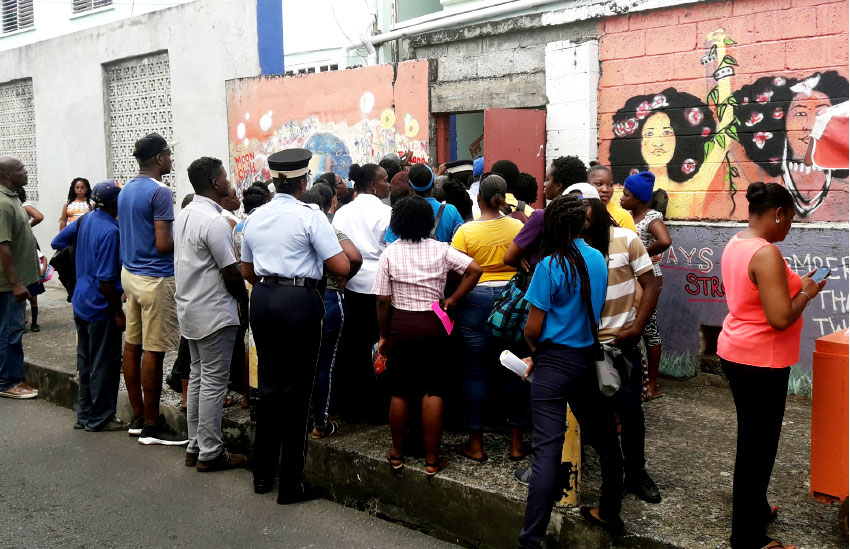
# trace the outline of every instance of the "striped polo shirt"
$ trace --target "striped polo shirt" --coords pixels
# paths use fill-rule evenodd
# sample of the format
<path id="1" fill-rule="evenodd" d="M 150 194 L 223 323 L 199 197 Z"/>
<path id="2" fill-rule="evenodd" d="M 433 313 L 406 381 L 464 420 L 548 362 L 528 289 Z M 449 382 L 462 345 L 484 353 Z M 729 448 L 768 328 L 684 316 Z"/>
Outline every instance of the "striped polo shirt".
<path id="1" fill-rule="evenodd" d="M 636 316 L 635 304 L 636 277 L 652 270 L 652 262 L 637 234 L 631 230 L 619 227 L 611 227 L 608 261 L 608 283 L 605 303 L 600 320 L 598 337 L 600 342 L 611 342 L 621 330 L 630 327 Z"/>

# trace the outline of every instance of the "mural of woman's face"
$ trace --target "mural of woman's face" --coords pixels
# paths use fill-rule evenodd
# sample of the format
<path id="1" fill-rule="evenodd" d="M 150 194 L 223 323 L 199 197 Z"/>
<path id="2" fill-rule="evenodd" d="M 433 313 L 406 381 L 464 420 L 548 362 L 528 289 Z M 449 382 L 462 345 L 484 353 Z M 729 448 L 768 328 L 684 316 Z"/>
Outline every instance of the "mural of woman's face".
<path id="1" fill-rule="evenodd" d="M 671 160 L 673 156 L 675 148 L 675 135 L 671 125 L 669 116 L 663 112 L 657 112 L 647 118 L 642 130 L 641 151 L 644 160 L 648 166 L 666 166 Z"/>
<path id="2" fill-rule="evenodd" d="M 787 137 L 793 151 L 792 157 L 796 159 L 803 159 L 809 143 L 811 129 L 817 113 L 824 108 L 831 106 L 831 100 L 826 94 L 814 90 L 808 98 L 805 94 L 797 94 L 790 104 L 786 121 Z"/>

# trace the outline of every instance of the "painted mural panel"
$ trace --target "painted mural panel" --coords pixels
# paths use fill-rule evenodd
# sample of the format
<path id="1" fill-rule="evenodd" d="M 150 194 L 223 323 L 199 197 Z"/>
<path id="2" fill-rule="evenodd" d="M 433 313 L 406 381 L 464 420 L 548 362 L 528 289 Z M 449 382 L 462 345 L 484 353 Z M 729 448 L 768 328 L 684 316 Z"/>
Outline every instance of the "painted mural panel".
<path id="1" fill-rule="evenodd" d="M 657 186 L 670 194 L 668 216 L 678 219 L 745 219 L 747 207 L 744 190 L 751 181 L 772 181 L 784 184 L 794 196 L 798 218 L 805 221 L 848 221 L 848 172 L 805 168 L 802 162 L 815 114 L 823 108 L 848 100 L 847 0 L 791 10 L 780 0 L 738 0 L 650 12 L 638 18 L 627 16 L 611 18 L 601 25 L 602 74 L 599 93 L 600 160 L 610 162 L 618 184 L 631 173 L 648 169 L 656 175 Z"/>
<path id="2" fill-rule="evenodd" d="M 428 161 L 428 61 L 400 62 L 395 71 L 393 66 L 383 65 L 291 77 L 262 77 L 228 81 L 226 86 L 230 151 L 231 177 L 239 190 L 255 182 L 270 179 L 266 157 L 274 152 L 290 147 L 303 147 L 312 150 L 311 170 L 314 176 L 327 172 L 334 172 L 346 179 L 352 163 L 378 162 L 386 153 L 411 151 L 418 161 Z"/>
<path id="3" fill-rule="evenodd" d="M 658 308 L 659 322 L 668 363 L 684 360 L 691 361 L 700 354 L 700 339 L 703 326 L 720 327 L 728 311 L 724 287 L 721 276 L 720 259 L 727 241 L 744 226 L 716 226 L 706 227 L 690 224 L 683 225 L 671 224 L 669 228 L 674 244 L 663 256 L 662 267 L 664 278 L 663 289 Z M 805 309 L 799 363 L 792 367 L 791 392 L 807 394 L 811 391 L 812 359 L 815 339 L 848 327 L 848 307 L 850 271 L 846 230 L 818 228 L 793 228 L 785 241 L 777 244 L 791 269 L 801 276 L 821 266 L 828 266 L 833 270 L 825 288 Z"/>

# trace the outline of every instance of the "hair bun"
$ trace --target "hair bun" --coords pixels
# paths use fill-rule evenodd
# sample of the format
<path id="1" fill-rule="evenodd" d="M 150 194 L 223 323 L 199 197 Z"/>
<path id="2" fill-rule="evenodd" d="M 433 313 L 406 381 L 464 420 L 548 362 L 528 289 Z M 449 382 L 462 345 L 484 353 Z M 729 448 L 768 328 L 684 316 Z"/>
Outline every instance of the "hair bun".
<path id="1" fill-rule="evenodd" d="M 762 182 L 753 182 L 748 187 L 746 193 L 746 197 L 749 203 L 755 206 L 764 203 L 768 197 L 768 193 L 767 186 Z"/>
<path id="2" fill-rule="evenodd" d="M 363 168 L 359 165 L 355 163 L 351 165 L 348 174 L 350 180 L 357 181 L 363 178 L 364 172 Z"/>

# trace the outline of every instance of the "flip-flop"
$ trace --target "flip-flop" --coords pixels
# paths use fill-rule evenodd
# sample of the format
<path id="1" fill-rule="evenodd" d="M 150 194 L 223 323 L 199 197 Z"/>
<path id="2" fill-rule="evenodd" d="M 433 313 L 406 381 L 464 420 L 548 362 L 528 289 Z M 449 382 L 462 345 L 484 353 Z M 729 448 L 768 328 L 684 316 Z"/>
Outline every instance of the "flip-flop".
<path id="1" fill-rule="evenodd" d="M 653 396 L 647 394 L 643 399 L 644 402 L 649 402 L 663 397 L 663 393 L 658 393 L 654 395 L 651 395 Z"/>
<path id="2" fill-rule="evenodd" d="M 391 450 L 386 453 L 386 459 L 390 464 L 393 471 L 399 471 L 404 468 L 405 456 L 392 456 Z"/>
<path id="3" fill-rule="evenodd" d="M 486 453 L 481 456 L 483 457 L 478 458 L 471 456 L 465 452 L 463 443 L 459 445 L 456 445 L 454 449 L 455 453 L 467 459 L 480 463 L 486 462 L 489 459 Z"/>
<path id="4" fill-rule="evenodd" d="M 528 455 L 528 454 L 532 452 L 531 446 L 527 442 L 522 444 L 523 453 L 519 456 L 513 456 L 509 454 L 508 458 L 512 461 L 517 462 L 524 460 Z"/>
<path id="5" fill-rule="evenodd" d="M 787 545 L 783 544 L 777 540 L 771 539 L 769 543 L 761 548 L 764 549 L 795 549 L 795 546 L 791 545 Z"/>
<path id="6" fill-rule="evenodd" d="M 339 431 L 339 426 L 337 422 L 333 420 L 329 420 L 326 424 L 324 428 L 317 437 L 315 433 L 311 433 L 311 439 L 321 439 L 326 438 L 334 434 Z"/>
<path id="7" fill-rule="evenodd" d="M 770 508 L 770 512 L 766 523 L 770 523 L 776 520 L 778 515 L 778 507 L 776 506 L 771 506 Z"/>
<path id="8" fill-rule="evenodd" d="M 621 518 L 617 517 L 618 521 L 605 521 L 595 516 L 591 513 L 592 508 L 588 506 L 582 506 L 580 509 L 580 514 L 586 521 L 595 526 L 598 526 L 611 533 L 618 534 L 622 534 L 624 530 L 625 526 Z"/>
<path id="9" fill-rule="evenodd" d="M 433 478 L 436 474 L 445 469 L 448 465 L 448 461 L 444 458 L 439 458 L 436 463 L 432 463 L 427 461 L 425 462 L 426 470 L 426 476 L 429 478 Z M 429 467 L 437 469 L 432 472 L 427 471 Z"/>

